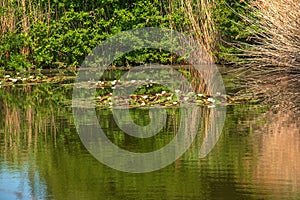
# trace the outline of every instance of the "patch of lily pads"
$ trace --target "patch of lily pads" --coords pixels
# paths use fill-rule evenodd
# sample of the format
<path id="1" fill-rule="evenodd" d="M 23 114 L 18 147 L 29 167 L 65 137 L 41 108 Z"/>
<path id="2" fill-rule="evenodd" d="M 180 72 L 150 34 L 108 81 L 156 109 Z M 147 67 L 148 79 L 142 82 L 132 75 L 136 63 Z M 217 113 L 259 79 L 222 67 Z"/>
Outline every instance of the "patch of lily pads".
<path id="1" fill-rule="evenodd" d="M 158 85 L 154 81 L 146 79 L 148 80 L 139 80 L 121 81 L 117 80 L 109 81 L 99 81 L 95 83 L 91 83 L 91 86 L 97 86 L 99 95 L 94 99 L 97 106 L 104 107 L 122 107 L 126 106 L 133 107 L 149 107 L 157 105 L 164 107 L 170 107 L 184 105 L 198 105 L 207 106 L 211 108 L 215 107 L 217 105 L 227 105 L 249 103 L 256 103 L 258 100 L 248 97 L 232 97 L 228 95 L 219 93 L 209 95 L 207 94 L 198 94 L 193 92 L 185 93 L 178 89 L 172 91 Z M 130 87 L 137 87 L 136 91 L 130 95 L 119 95 L 123 93 L 117 92 Z M 110 92 L 104 95 L 102 90 Z"/>
<path id="2" fill-rule="evenodd" d="M 107 108 L 114 107 L 122 107 L 126 106 L 133 107 L 149 107 L 159 105 L 163 107 L 174 107 L 184 105 L 198 105 L 207 106 L 212 108 L 218 105 L 228 105 L 250 103 L 256 103 L 260 101 L 251 97 L 247 97 L 237 96 L 233 97 L 226 94 L 217 93 L 209 95 L 207 94 L 199 94 L 192 92 L 186 93 L 182 90 L 174 88 L 171 90 L 161 85 L 164 81 L 166 82 L 169 80 L 162 80 L 158 83 L 152 80 L 147 79 L 143 80 L 129 80 L 125 81 L 115 80 L 109 81 L 105 80 L 99 81 L 94 81 L 83 83 L 73 83 L 76 77 L 72 76 L 49 76 L 41 74 L 35 74 L 31 75 L 24 75 L 16 76 L 4 75 L 0 76 L 0 88 L 3 86 L 28 85 L 42 83 L 58 83 L 76 87 L 91 87 L 96 88 L 96 94 L 94 100 L 95 106 Z M 121 93 L 116 91 L 126 90 L 131 87 L 137 88 L 131 95 L 120 95 Z"/>
<path id="3" fill-rule="evenodd" d="M 74 78 L 75 77 L 61 76 L 49 76 L 41 74 L 35 75 L 37 74 L 29 75 L 22 75 L 12 76 L 8 74 L 1 76 L 0 79 L 0 87 L 5 86 L 24 85 L 36 84 L 41 83 L 60 83 L 69 80 L 73 80 Z"/>

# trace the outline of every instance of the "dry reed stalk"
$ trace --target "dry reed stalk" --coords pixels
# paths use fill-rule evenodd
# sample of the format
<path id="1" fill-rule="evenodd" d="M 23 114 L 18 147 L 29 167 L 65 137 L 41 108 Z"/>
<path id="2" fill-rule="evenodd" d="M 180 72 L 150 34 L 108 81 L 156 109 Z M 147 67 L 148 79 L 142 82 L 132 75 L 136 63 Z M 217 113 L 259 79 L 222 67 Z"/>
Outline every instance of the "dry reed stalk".
<path id="1" fill-rule="evenodd" d="M 21 0 L 22 17 L 22 30 L 24 33 L 28 33 L 29 31 L 29 21 L 27 16 L 27 12 L 26 3 L 28 3 L 24 0 Z"/>
<path id="2" fill-rule="evenodd" d="M 49 25 L 51 17 L 50 14 L 50 1 L 44 5 L 48 8 L 44 8 L 43 12 L 43 5 L 41 1 L 21 0 L 3 0 L 0 4 L 2 7 L 3 13 L 0 13 L 0 40 L 8 33 L 17 32 L 22 32 L 26 35 L 30 34 L 30 28 L 31 24 L 33 24 L 37 21 L 47 21 L 48 25 Z M 30 47 L 27 45 L 21 48 L 20 52 L 26 59 L 30 53 Z M 0 53 L 4 54 L 9 61 L 10 58 L 10 51 L 5 51 Z M 19 12 L 22 15 L 18 15 Z"/>
<path id="3" fill-rule="evenodd" d="M 44 6 L 41 1 L 36 2 L 29 0 L 3 0 L 0 4 L 4 13 L 0 13 L 0 36 L 6 33 L 15 31 L 19 28 L 19 30 L 25 33 L 30 33 L 30 25 L 37 21 L 46 21 L 49 25 L 51 18 L 51 13 L 50 11 L 51 7 L 50 0 Z M 23 13 L 19 16 L 17 15 L 18 11 L 19 12 Z M 20 28 L 17 24 L 21 24 Z"/>
<path id="4" fill-rule="evenodd" d="M 188 31 L 194 38 L 199 44 L 199 45 L 203 47 L 206 52 L 211 53 L 215 49 L 216 41 L 216 31 L 214 22 L 212 19 L 212 9 L 214 5 L 214 0 L 195 0 L 197 1 L 189 0 L 184 0 L 186 1 L 181 0 L 180 5 L 185 15 L 190 22 L 190 23 L 189 27 L 184 27 L 190 29 L 185 31 Z M 211 54 L 211 58 L 213 61 L 213 57 Z"/>
<path id="5" fill-rule="evenodd" d="M 249 4 L 251 12 L 251 16 L 239 16 L 244 20 L 252 24 L 252 30 L 250 30 L 253 35 L 253 39 L 254 43 L 250 44 L 240 44 L 240 50 L 244 53 L 239 55 L 243 60 L 243 66 L 240 71 L 245 74 L 243 78 L 247 81 L 246 89 L 248 93 L 262 98 L 266 103 L 278 106 L 278 105 L 298 110 L 300 103 L 299 93 L 300 81 L 300 24 L 300 5 L 298 0 L 251 0 Z M 241 93 L 245 92 L 242 89 Z"/>
<path id="6" fill-rule="evenodd" d="M 29 0 L 29 2 L 26 2 L 26 0 L 21 0 L 22 10 L 22 32 L 24 32 L 27 36 L 29 33 L 30 23 L 29 18 L 27 12 L 27 6 L 25 5 L 29 5 L 32 3 L 30 3 L 31 1 Z M 25 58 L 29 55 L 30 51 L 29 46 L 24 46 L 21 51 L 21 53 Z M 30 17 L 30 12 L 29 15 Z M 28 3 L 30 4 L 27 4 Z"/>
<path id="7" fill-rule="evenodd" d="M 11 32 L 16 30 L 16 11 L 13 7 L 13 1 L 9 0 L 3 0 L 2 3 L 2 9 L 3 13 L 0 16 L 0 38 L 6 34 L 7 32 Z"/>
<path id="8" fill-rule="evenodd" d="M 258 20 L 251 20 L 258 26 L 258 31 L 254 31 L 257 44 L 251 45 L 247 53 L 251 57 L 247 60 L 250 65 L 263 66 L 271 66 L 292 67 L 292 68 L 300 66 L 300 5 L 298 0 L 256 0 L 251 2 L 252 10 L 257 14 Z"/>
<path id="9" fill-rule="evenodd" d="M 194 52 L 194 55 L 189 56 L 194 58 L 191 59 L 198 61 L 199 65 L 203 65 L 211 63 L 214 61 L 214 57 L 212 54 L 216 47 L 217 40 L 217 33 L 215 25 L 214 20 L 212 20 L 212 10 L 214 6 L 214 0 L 182 0 L 178 1 L 174 0 L 169 0 L 170 10 L 180 9 L 189 21 L 189 25 L 184 25 L 184 27 L 176 27 L 179 31 L 183 31 L 189 34 L 197 43 L 197 45 L 201 47 L 207 55 L 203 56 L 203 52 Z M 211 76 L 212 71 L 206 70 L 201 74 L 196 70 L 192 67 L 190 68 L 191 76 L 195 79 L 191 84 L 197 93 L 205 93 L 209 94 L 207 84 L 210 83 L 205 83 L 203 78 Z M 196 44 L 191 44 L 192 48 Z"/>

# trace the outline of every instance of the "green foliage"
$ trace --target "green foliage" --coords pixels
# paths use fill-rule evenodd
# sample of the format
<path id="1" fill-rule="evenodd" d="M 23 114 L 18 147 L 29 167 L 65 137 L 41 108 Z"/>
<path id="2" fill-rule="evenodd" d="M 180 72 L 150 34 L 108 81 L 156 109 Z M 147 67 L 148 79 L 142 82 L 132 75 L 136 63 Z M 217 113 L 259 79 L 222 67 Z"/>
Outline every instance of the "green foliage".
<path id="1" fill-rule="evenodd" d="M 148 27 L 169 27 L 173 13 L 169 14 L 163 13 L 160 1 L 149 1 L 151 0 L 141 1 L 125 2 L 117 0 L 104 0 L 80 1 L 76 0 L 68 1 L 62 1 L 50 0 L 51 10 L 50 11 L 51 20 L 45 15 L 44 19 L 37 19 L 31 22 L 28 35 L 24 36 L 21 29 L 13 33 L 8 33 L 7 36 L 1 37 L 0 50 L 1 54 L 0 61 L 0 67 L 9 70 L 16 70 L 27 69 L 33 65 L 39 68 L 58 68 L 79 66 L 87 55 L 98 45 L 106 39 L 120 32 L 135 28 Z M 156 50 L 143 50 L 131 52 L 116 60 L 114 65 L 119 66 L 133 65 L 142 64 L 147 62 L 170 63 L 176 58 L 168 52 L 163 52 Z M 32 4 L 47 14 L 48 1 L 43 1 L 39 2 L 33 1 Z M 25 47 L 30 49 L 29 55 L 24 56 L 21 51 Z M 10 56 L 1 55 L 6 52 L 10 52 Z M 175 11 L 173 15 L 179 15 Z"/>
<path id="2" fill-rule="evenodd" d="M 26 56 L 22 54 L 22 51 L 31 44 L 31 38 L 27 35 L 22 33 L 18 34 L 18 33 L 13 32 L 5 35 L 0 42 L 0 67 L 4 68 L 6 70 L 16 70 L 18 71 L 22 69 L 26 69 L 30 68 L 31 64 L 27 61 Z"/>
<path id="3" fill-rule="evenodd" d="M 163 92 L 161 91 L 164 91 L 168 93 L 172 92 L 174 91 L 172 91 L 167 87 L 163 85 L 157 84 L 154 83 L 154 84 L 150 86 L 144 85 L 138 88 L 135 92 L 135 94 L 159 94 Z"/>
<path id="4" fill-rule="evenodd" d="M 214 11 L 215 21 L 218 25 L 218 28 L 221 34 L 221 36 L 224 40 L 229 41 L 247 41 L 250 35 L 246 27 L 250 25 L 242 18 L 246 16 L 249 8 L 249 6 L 246 1 L 226 0 L 218 0 L 217 6 L 215 10 Z"/>
<path id="5" fill-rule="evenodd" d="M 58 21 L 54 20 L 49 26 L 45 23 L 41 22 L 34 25 L 31 32 L 35 45 L 33 54 L 35 63 L 37 66 L 46 67 L 71 66 L 78 66 L 82 62 L 84 58 L 100 41 L 105 39 L 109 35 L 105 32 L 104 28 L 108 22 L 101 20 L 95 22 L 95 18 L 87 12 L 76 12 L 73 10 L 65 13 Z M 96 15 L 102 10 L 97 10 Z"/>
<path id="6" fill-rule="evenodd" d="M 58 68 L 79 66 L 87 55 L 98 45 L 103 41 L 117 33 L 135 28 L 147 27 L 182 28 L 189 23 L 180 9 L 170 12 L 169 1 L 147 0 L 124 1 L 118 0 L 69 0 L 64 0 L 60 1 L 54 0 L 32 0 L 31 5 L 41 13 L 43 17 L 37 17 L 33 15 L 29 15 L 30 11 L 26 11 L 30 27 L 28 31 L 22 30 L 23 13 L 22 8 L 17 6 L 16 2 L 12 1 L 10 6 L 14 9 L 17 17 L 16 30 L 0 36 L 0 68 L 7 70 L 26 70 L 33 66 L 37 68 Z M 214 12 L 214 18 L 220 33 L 220 36 L 224 42 L 220 42 L 218 50 L 216 54 L 220 60 L 231 61 L 235 61 L 235 56 L 228 57 L 228 54 L 238 53 L 238 49 L 227 44 L 234 41 L 243 42 L 248 42 L 251 36 L 247 28 L 249 25 L 239 17 L 247 14 L 247 3 L 242 3 L 232 0 L 218 0 Z M 119 58 L 115 59 L 114 66 L 133 66 L 152 62 L 164 64 L 183 64 L 185 60 L 169 52 L 153 49 L 141 49 L 126 54 Z M 6 17 L 9 16 L 5 7 L 0 9 L 0 16 Z"/>
<path id="7" fill-rule="evenodd" d="M 247 16 L 252 15 L 250 12 L 250 5 L 248 4 L 248 0 L 243 1 L 231 0 L 217 0 L 216 7 L 214 10 L 214 17 L 216 25 L 220 34 L 220 40 L 218 44 L 218 51 L 214 53 L 216 54 L 220 61 L 231 62 L 239 62 L 240 58 L 236 55 L 241 53 L 240 47 L 246 43 L 251 43 L 252 35 L 250 29 L 253 25 L 246 21 Z"/>

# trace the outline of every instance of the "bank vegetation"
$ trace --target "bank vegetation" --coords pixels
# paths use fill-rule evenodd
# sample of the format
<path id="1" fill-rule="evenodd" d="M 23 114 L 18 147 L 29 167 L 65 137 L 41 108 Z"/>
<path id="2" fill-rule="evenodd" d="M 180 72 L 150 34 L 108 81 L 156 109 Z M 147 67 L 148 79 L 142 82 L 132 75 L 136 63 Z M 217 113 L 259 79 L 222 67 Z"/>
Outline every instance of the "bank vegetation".
<path id="1" fill-rule="evenodd" d="M 49 0 L 2 0 L 0 10 L 0 70 L 27 71 L 31 69 L 59 68 L 73 68 L 79 66 L 92 49 L 108 38 L 122 31 L 144 27 L 162 27 L 180 31 L 194 38 L 208 53 L 210 60 L 220 64 L 229 64 L 235 66 L 239 66 L 240 72 L 246 78 L 245 85 L 249 86 L 255 94 L 266 93 L 272 94 L 299 88 L 300 44 L 300 5 L 298 0 L 161 0 L 147 1 L 95 0 L 88 1 L 76 0 L 63 1 Z M 114 66 L 133 66 L 153 62 L 164 64 L 188 64 L 185 59 L 180 58 L 172 53 L 153 49 L 143 49 L 139 51 L 131 52 L 115 60 Z M 259 87 L 259 91 L 253 91 Z M 197 74 L 193 76 L 200 78 Z"/>

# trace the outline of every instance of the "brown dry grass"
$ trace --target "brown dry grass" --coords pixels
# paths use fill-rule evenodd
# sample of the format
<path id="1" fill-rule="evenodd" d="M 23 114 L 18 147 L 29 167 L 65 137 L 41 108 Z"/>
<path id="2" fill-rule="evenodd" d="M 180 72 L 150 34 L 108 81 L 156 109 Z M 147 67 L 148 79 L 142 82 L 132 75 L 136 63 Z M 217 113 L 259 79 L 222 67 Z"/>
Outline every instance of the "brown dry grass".
<path id="1" fill-rule="evenodd" d="M 42 8 L 41 2 L 35 2 L 31 0 L 2 0 L 0 3 L 1 8 L 0 11 L 1 12 L 0 17 L 0 38 L 7 33 L 16 31 L 20 31 L 24 33 L 29 33 L 31 24 L 35 21 L 39 20 L 43 21 L 44 20 L 48 21 L 51 19 L 50 12 L 50 1 L 48 1 L 48 8 Z"/>
<path id="2" fill-rule="evenodd" d="M 300 67 L 300 5 L 299 0 L 255 0 L 251 2 L 252 11 L 256 14 L 258 19 L 251 19 L 250 21 L 255 24 L 258 29 L 254 30 L 256 44 L 250 46 L 246 53 L 251 56 L 247 60 L 251 65 L 258 66 L 276 66 L 293 68 L 296 67 Z"/>
<path id="3" fill-rule="evenodd" d="M 215 49 L 216 43 L 216 39 L 217 37 L 215 24 L 212 18 L 213 12 L 212 14 L 212 9 L 215 3 L 214 0 L 169 0 L 170 9 L 169 12 L 171 12 L 174 10 L 181 10 L 186 18 L 191 23 L 182 25 L 182 27 L 175 27 L 180 31 L 182 31 L 194 38 L 198 43 L 199 45 L 203 47 L 206 52 L 211 53 Z M 211 60 L 213 60 L 213 55 L 210 55 Z"/>
<path id="4" fill-rule="evenodd" d="M 299 110 L 300 100 L 299 96 L 300 80 L 300 7 L 299 0 L 250 0 L 251 16 L 240 16 L 245 20 L 252 24 L 254 28 L 251 31 L 253 35 L 253 39 L 254 43 L 245 45 L 241 43 L 243 54 L 241 56 L 244 60 L 241 70 L 245 73 L 244 78 L 246 83 L 248 92 L 264 98 L 265 102 L 274 104 Z"/>
<path id="5" fill-rule="evenodd" d="M 215 4 L 215 0 L 169 0 L 170 11 L 175 10 L 181 10 L 185 18 L 188 19 L 189 23 L 175 28 L 179 31 L 181 31 L 190 36 L 198 44 L 193 44 L 191 41 L 191 47 L 195 47 L 195 45 L 203 49 L 198 52 L 193 52 L 193 55 L 190 55 L 190 59 L 197 61 L 199 65 L 208 65 L 212 63 L 216 59 L 212 53 L 216 49 L 217 39 L 218 37 L 212 11 Z M 209 70 L 206 70 L 201 74 L 196 70 L 192 67 L 190 69 L 191 76 L 195 79 L 191 84 L 197 93 L 210 93 L 209 88 L 210 83 L 205 83 L 204 80 L 205 78 L 210 77 L 213 72 Z"/>
<path id="6" fill-rule="evenodd" d="M 30 0 L 2 0 L 0 3 L 0 41 L 4 38 L 6 34 L 11 33 L 17 32 L 21 32 L 27 35 L 29 34 L 31 25 L 37 20 L 44 21 L 42 20 L 50 21 L 50 1 L 48 1 L 48 9 L 42 8 L 41 2 L 37 2 Z M 24 46 L 21 50 L 21 54 L 26 58 L 30 53 L 30 49 L 28 46 Z M 9 58 L 11 53 L 7 50 L 4 51 L 4 55 Z M 42 11 L 46 10 L 46 12 Z"/>
<path id="7" fill-rule="evenodd" d="M 9 0 L 3 0 L 0 5 L 3 8 L 1 9 L 4 14 L 1 14 L 0 17 L 0 37 L 6 33 L 9 32 L 16 30 L 16 22 L 15 18 L 16 14 L 16 10 L 15 10 Z"/>

